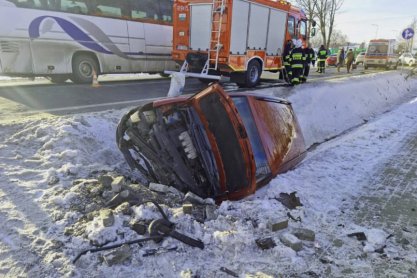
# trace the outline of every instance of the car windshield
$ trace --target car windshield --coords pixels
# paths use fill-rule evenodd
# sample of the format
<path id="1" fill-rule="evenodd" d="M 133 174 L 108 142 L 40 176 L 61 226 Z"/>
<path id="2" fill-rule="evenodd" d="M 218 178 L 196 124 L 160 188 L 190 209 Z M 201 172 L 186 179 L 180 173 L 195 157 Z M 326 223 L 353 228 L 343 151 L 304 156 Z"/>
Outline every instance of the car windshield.
<path id="1" fill-rule="evenodd" d="M 255 158 L 256 168 L 256 177 L 257 181 L 261 180 L 269 175 L 270 171 L 266 155 L 262 145 L 260 137 L 257 129 L 246 97 L 232 97 L 233 100 L 241 118 L 245 126 L 251 145 L 253 153 Z"/>

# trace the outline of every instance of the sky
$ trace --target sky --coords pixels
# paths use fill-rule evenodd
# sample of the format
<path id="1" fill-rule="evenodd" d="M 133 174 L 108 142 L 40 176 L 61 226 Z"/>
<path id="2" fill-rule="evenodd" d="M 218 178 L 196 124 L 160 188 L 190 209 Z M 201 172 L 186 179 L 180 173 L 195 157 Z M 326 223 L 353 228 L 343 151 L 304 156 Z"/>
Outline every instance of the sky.
<path id="1" fill-rule="evenodd" d="M 109 173 L 113 175 L 132 174 L 116 145 L 115 130 L 120 119 L 128 109 L 79 114 L 59 117 L 45 114 L 29 117 L 27 113 L 13 113 L 13 122 L 0 120 L 0 224 L 0 273 L 8 277 L 24 276 L 33 277 L 195 277 L 230 277 L 220 271 L 221 266 L 233 270 L 242 277 L 277 277 L 283 273 L 293 277 L 307 277 L 300 274 L 311 271 L 319 276 L 356 277 L 380 277 L 374 271 L 393 267 L 391 276 L 409 275 L 417 260 L 415 247 L 417 228 L 410 224 L 399 229 L 405 240 L 409 237 L 410 248 L 405 248 L 398 234 L 388 236 L 395 228 L 388 228 L 374 221 L 371 214 L 360 222 L 353 207 L 364 193 L 373 195 L 374 190 L 368 179 L 380 173 L 378 166 L 397 153 L 404 141 L 415 137 L 417 112 L 417 78 L 404 79 L 404 73 L 391 71 L 377 74 L 309 83 L 291 89 L 285 88 L 263 89 L 264 93 L 280 96 L 286 95 L 292 103 L 308 146 L 319 143 L 295 169 L 277 177 L 253 195 L 236 202 L 226 201 L 214 211 L 215 219 L 201 223 L 182 211 L 182 207 L 163 207 L 170 220 L 176 223 L 179 231 L 205 242 L 204 250 L 189 247 L 171 238 L 165 240 L 160 244 L 149 242 L 142 246 L 132 245 L 132 259 L 109 267 L 99 256 L 111 257 L 111 251 L 85 254 L 76 264 L 70 263 L 80 251 L 92 247 L 91 242 L 103 243 L 107 242 L 118 243 L 139 238 L 137 234 L 124 224 L 134 219 L 143 221 L 160 217 L 153 205 L 132 206 L 132 216 L 114 211 L 114 224 L 106 228 L 97 212 L 108 194 L 97 182 L 99 173 Z M 301 251 L 296 252 L 280 242 L 283 236 L 297 242 L 290 232 L 300 227 L 315 231 L 315 242 L 303 241 Z M 283 192 L 290 193 L 295 190 L 304 207 L 289 211 L 276 198 Z M 287 213 L 302 219 L 302 223 L 290 221 L 286 229 L 273 233 L 268 226 L 273 221 L 288 219 Z M 269 237 L 277 244 L 273 249 L 262 250 L 256 246 L 255 239 Z M 144 251 L 151 248 L 162 251 L 177 245 L 177 251 L 144 257 Z M 346 235 L 355 232 L 364 232 L 368 240 L 361 242 Z M 385 245 L 385 257 L 373 251 Z M 351 131 L 327 142 L 321 143 L 347 130 Z M 392 184 L 404 185 L 396 179 Z"/>
<path id="2" fill-rule="evenodd" d="M 390 38 L 397 39 L 405 28 L 409 27 L 413 20 L 413 18 L 417 18 L 417 2 L 414 0 L 399 0 L 395 1 L 389 0 L 345 0 L 342 7 L 337 15 L 335 28 L 341 31 L 348 36 L 348 41 L 360 43 L 364 41 L 368 41 L 376 37 L 390 39 Z"/>

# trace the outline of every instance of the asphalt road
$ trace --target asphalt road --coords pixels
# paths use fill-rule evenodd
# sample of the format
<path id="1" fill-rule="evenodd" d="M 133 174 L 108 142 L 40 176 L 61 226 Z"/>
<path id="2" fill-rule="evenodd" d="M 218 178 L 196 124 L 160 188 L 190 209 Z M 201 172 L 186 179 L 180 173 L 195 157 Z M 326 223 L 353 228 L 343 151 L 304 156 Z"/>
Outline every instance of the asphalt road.
<path id="1" fill-rule="evenodd" d="M 88 84 L 86 85 L 75 84 L 70 82 L 63 84 L 53 84 L 46 79 L 5 81 L 0 82 L 0 107 L 5 107 L 4 101 L 7 101 L 7 105 L 15 104 L 20 107 L 16 113 L 28 113 L 45 112 L 56 115 L 101 111 L 111 109 L 118 109 L 142 104 L 155 99 L 165 97 L 169 89 L 170 83 L 170 78 L 156 78 L 153 75 L 153 79 L 128 79 L 100 78 L 100 87 L 96 88 Z M 361 66 L 350 74 L 346 74 L 346 69 L 342 69 L 339 74 L 333 66 L 327 69 L 325 74 L 318 74 L 313 67 L 308 82 L 318 82 L 331 79 L 355 75 L 359 75 L 376 72 L 376 70 L 370 70 L 364 71 Z M 194 94 L 207 86 L 196 79 L 191 78 L 186 80 L 185 94 Z M 278 74 L 264 73 L 262 77 L 262 85 L 277 84 Z"/>

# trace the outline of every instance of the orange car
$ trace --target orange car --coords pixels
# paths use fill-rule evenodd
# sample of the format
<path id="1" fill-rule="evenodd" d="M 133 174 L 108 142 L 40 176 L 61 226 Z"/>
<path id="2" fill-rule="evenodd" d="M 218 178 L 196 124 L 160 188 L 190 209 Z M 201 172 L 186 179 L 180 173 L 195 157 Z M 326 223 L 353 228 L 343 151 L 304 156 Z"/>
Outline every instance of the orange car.
<path id="1" fill-rule="evenodd" d="M 220 85 L 215 84 L 189 98 L 184 96 L 151 102 L 143 106 L 133 109 L 122 118 L 117 129 L 117 144 L 132 169 L 138 169 L 148 181 L 170 185 L 185 193 L 190 191 L 204 198 L 212 198 L 219 202 L 226 199 L 237 200 L 255 192 L 257 188 L 268 183 L 273 177 L 297 165 L 305 156 L 305 148 L 304 139 L 290 103 L 282 99 L 265 95 L 250 93 L 243 93 L 226 94 Z"/>

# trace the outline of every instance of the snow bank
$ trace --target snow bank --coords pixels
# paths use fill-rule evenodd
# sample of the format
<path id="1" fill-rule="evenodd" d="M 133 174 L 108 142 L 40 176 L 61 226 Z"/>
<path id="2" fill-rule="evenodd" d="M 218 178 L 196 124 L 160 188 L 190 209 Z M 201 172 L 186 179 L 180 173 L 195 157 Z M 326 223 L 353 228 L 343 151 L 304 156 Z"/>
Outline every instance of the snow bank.
<path id="1" fill-rule="evenodd" d="M 416 95 L 417 80 L 413 79 L 405 80 L 404 75 L 398 72 L 389 72 L 378 74 L 339 79 L 324 84 L 320 83 L 316 83 L 306 84 L 295 88 L 293 93 L 288 98 L 291 102 L 298 118 L 308 147 L 316 143 L 320 143 L 339 134 L 363 123 L 376 116 L 388 111 Z"/>

